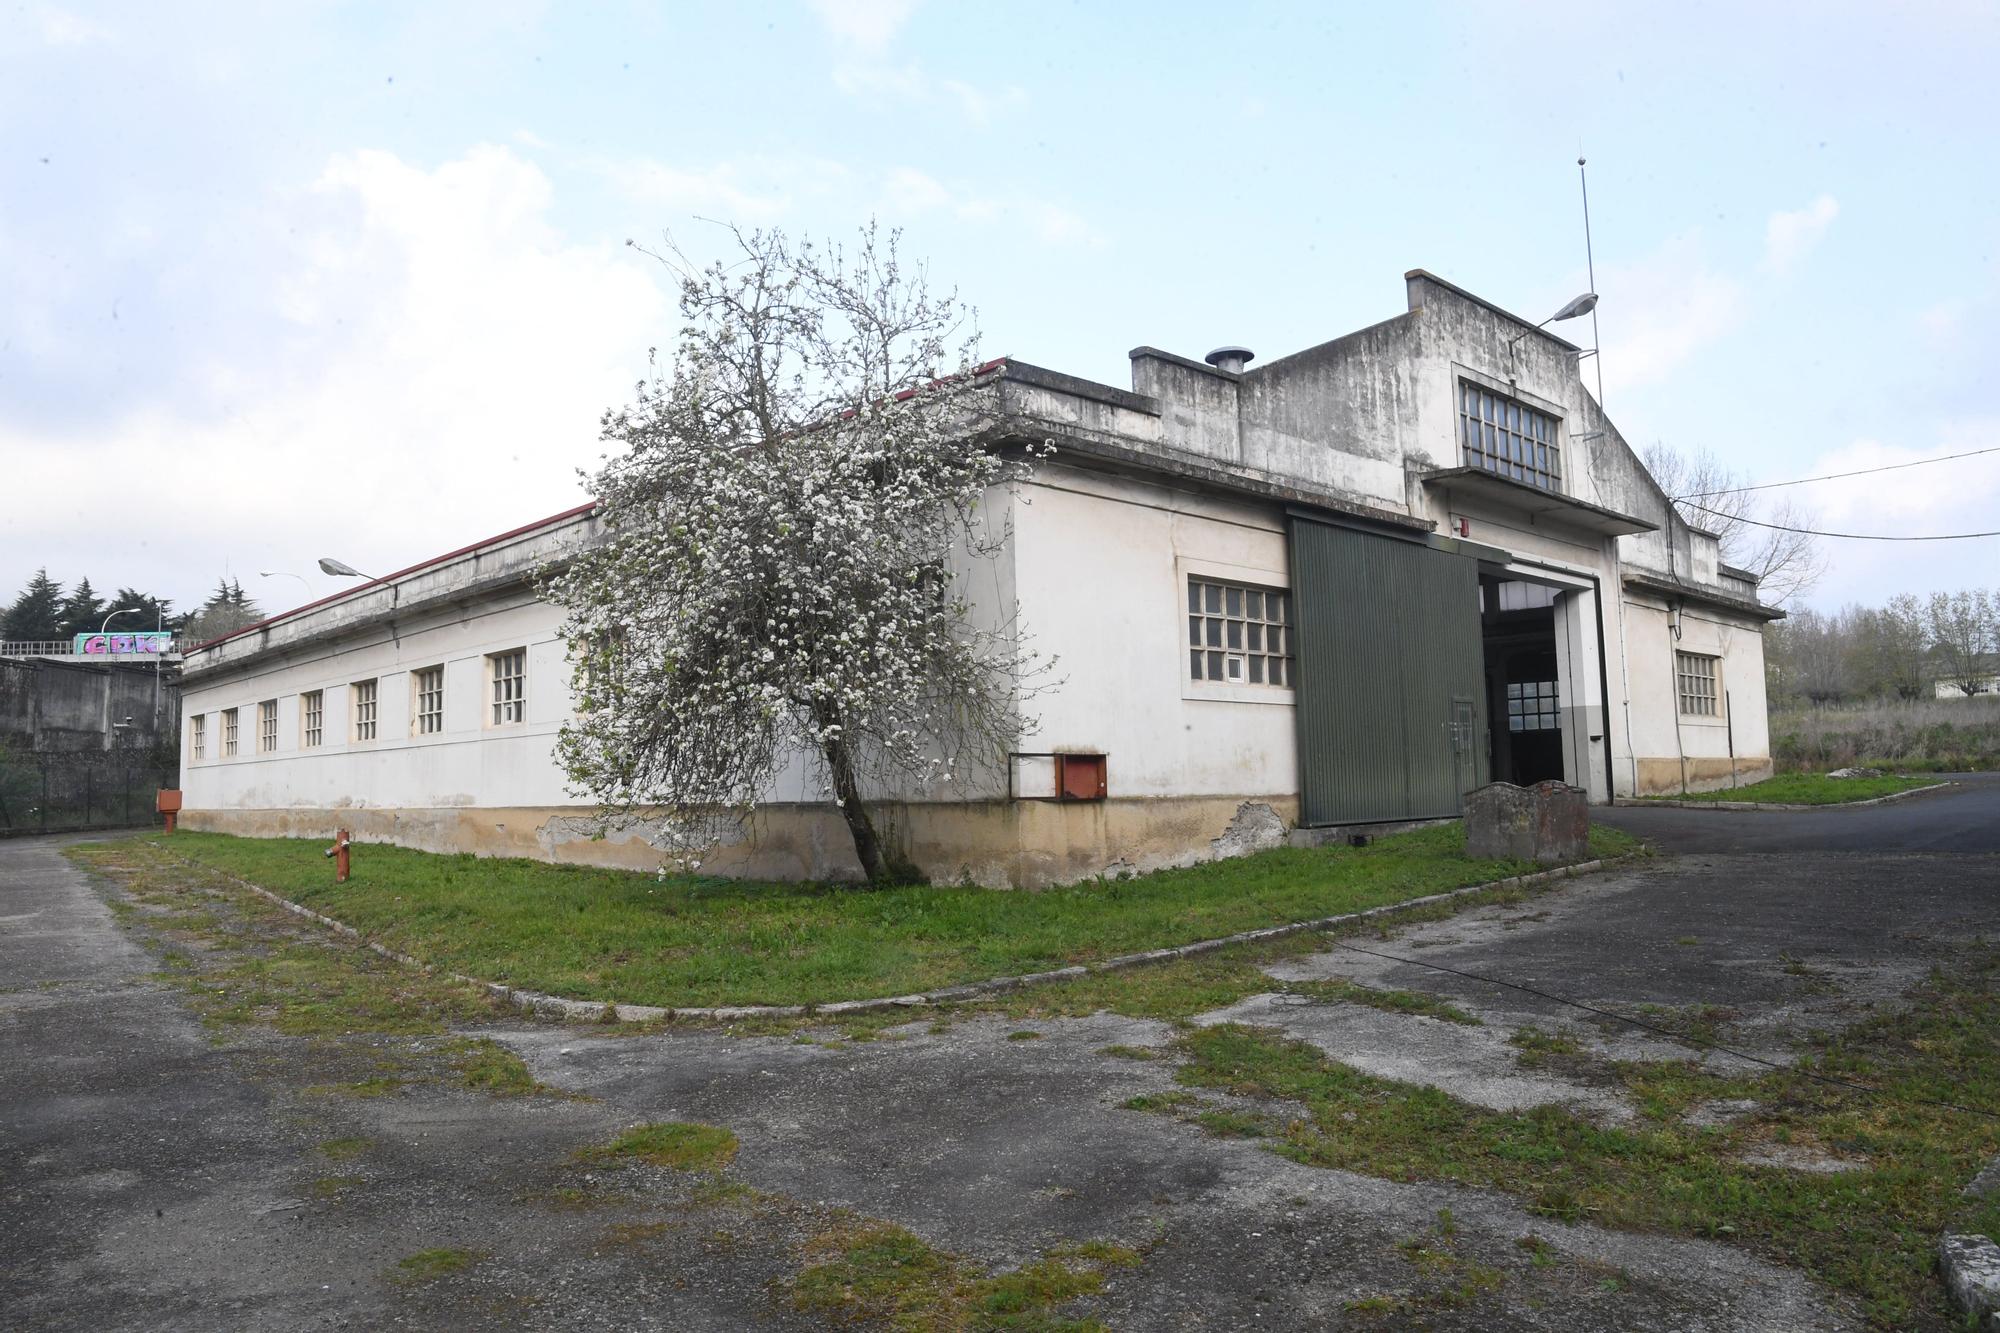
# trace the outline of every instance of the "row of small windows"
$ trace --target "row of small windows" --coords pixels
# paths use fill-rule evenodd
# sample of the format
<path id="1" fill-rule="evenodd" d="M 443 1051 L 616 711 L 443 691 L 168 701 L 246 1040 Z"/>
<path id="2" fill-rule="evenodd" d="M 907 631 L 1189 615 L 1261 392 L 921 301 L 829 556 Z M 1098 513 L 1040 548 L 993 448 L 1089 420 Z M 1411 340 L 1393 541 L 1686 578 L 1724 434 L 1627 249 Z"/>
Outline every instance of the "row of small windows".
<path id="1" fill-rule="evenodd" d="M 486 656 L 486 676 L 489 693 L 489 727 L 507 726 L 525 721 L 526 649 L 520 648 Z M 441 664 L 411 671 L 411 736 L 430 736 L 444 732 L 445 667 Z M 370 743 L 380 737 L 380 678 L 371 678 L 350 683 L 349 741 Z M 300 694 L 300 749 L 320 748 L 325 740 L 325 691 L 311 690 Z M 276 752 L 279 740 L 278 699 L 257 703 L 256 743 L 258 753 Z M 219 710 L 217 727 L 220 758 L 239 755 L 239 708 Z M 207 759 L 209 730 L 207 714 L 192 714 L 189 723 L 189 746 L 192 759 Z"/>

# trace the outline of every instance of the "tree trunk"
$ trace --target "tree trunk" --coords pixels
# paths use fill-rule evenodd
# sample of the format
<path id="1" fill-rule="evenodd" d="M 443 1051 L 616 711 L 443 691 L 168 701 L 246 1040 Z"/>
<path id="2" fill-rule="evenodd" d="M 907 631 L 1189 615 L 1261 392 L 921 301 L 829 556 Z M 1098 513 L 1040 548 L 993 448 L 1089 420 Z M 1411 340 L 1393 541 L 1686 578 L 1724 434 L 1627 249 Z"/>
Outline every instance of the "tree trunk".
<path id="1" fill-rule="evenodd" d="M 843 733 L 823 741 L 822 746 L 823 756 L 827 762 L 835 793 L 855 847 L 857 858 L 868 881 L 876 884 L 887 878 L 887 867 L 884 861 L 880 841 L 860 792 L 849 748 Z"/>

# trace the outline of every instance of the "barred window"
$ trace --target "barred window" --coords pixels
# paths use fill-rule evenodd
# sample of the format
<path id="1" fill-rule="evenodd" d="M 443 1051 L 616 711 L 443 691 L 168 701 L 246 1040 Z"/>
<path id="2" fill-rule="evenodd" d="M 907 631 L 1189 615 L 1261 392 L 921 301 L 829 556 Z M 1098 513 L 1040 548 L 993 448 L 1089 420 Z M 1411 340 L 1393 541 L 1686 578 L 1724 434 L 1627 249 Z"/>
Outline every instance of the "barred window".
<path id="1" fill-rule="evenodd" d="M 301 694 L 301 734 L 302 748 L 314 748 L 322 745 L 323 733 L 323 691 L 315 690 Z"/>
<path id="2" fill-rule="evenodd" d="M 353 683 L 351 687 L 351 702 L 353 737 L 354 741 L 374 741 L 377 737 L 378 699 L 378 680 L 370 679 Z"/>
<path id="3" fill-rule="evenodd" d="M 223 757 L 235 757 L 238 753 L 238 710 L 233 708 L 222 711 L 222 722 L 221 733 Z"/>
<path id="4" fill-rule="evenodd" d="M 1188 587 L 1188 649 L 1191 680 L 1284 687 L 1294 684 L 1293 649 L 1287 613 L 1290 598 L 1286 591 L 1190 577 Z"/>
<path id="5" fill-rule="evenodd" d="M 1551 491 L 1561 491 L 1561 470 L 1555 418 L 1461 380 L 1459 414 L 1465 463 Z"/>
<path id="6" fill-rule="evenodd" d="M 1508 730 L 1512 732 L 1559 730 L 1558 682 L 1552 680 L 1539 682 L 1509 682 L 1507 688 Z"/>
<path id="7" fill-rule="evenodd" d="M 197 714 L 190 718 L 190 746 L 192 757 L 198 759 L 205 758 L 205 715 Z"/>
<path id="8" fill-rule="evenodd" d="M 277 751 L 278 728 L 276 699 L 259 703 L 259 722 L 258 749 L 261 754 Z"/>
<path id="9" fill-rule="evenodd" d="M 1716 669 L 1717 657 L 1685 652 L 1676 652 L 1680 712 L 1685 715 L 1714 717 L 1718 715 Z"/>
<path id="10" fill-rule="evenodd" d="M 444 667 L 440 665 L 413 671 L 414 708 L 413 713 L 413 734 L 426 735 L 442 733 L 443 726 Z"/>
<path id="11" fill-rule="evenodd" d="M 521 722 L 525 719 L 525 649 L 516 649 L 501 653 L 489 655 L 487 659 L 491 691 L 490 725 L 497 726 Z"/>

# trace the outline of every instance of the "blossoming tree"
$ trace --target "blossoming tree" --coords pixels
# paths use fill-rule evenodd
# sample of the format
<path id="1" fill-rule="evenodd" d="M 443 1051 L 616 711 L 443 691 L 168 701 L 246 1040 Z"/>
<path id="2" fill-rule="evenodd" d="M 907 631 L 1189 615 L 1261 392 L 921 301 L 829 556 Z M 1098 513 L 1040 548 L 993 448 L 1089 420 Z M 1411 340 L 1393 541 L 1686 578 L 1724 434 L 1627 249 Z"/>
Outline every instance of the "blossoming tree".
<path id="1" fill-rule="evenodd" d="M 868 226 L 850 250 L 733 228 L 733 261 L 696 269 L 674 251 L 658 256 L 677 276 L 683 327 L 669 363 L 638 386 L 635 401 L 604 416 L 603 437 L 618 447 L 592 478 L 607 536 L 551 574 L 547 591 L 566 610 L 578 712 L 557 745 L 571 782 L 611 817 L 657 809 L 679 845 L 690 850 L 713 838 L 717 814 L 750 815 L 788 764 L 804 762 L 841 810 L 862 870 L 875 883 L 909 871 L 878 829 L 870 800 L 922 792 L 999 764 L 1023 725 L 1020 706 L 1040 668 L 1007 607 L 972 607 L 967 579 L 1006 542 L 984 502 L 1028 465 L 990 446 L 995 386 L 977 364 L 971 311 L 898 259 L 898 235 Z"/>

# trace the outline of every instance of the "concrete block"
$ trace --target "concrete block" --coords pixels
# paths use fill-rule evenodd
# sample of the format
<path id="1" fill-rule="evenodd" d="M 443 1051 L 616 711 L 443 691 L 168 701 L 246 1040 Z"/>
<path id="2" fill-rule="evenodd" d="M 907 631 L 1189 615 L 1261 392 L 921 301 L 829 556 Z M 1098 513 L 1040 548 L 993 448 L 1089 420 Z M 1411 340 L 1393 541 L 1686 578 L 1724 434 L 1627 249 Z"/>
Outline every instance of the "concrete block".
<path id="1" fill-rule="evenodd" d="M 1477 857 L 1534 861 L 1545 866 L 1576 860 L 1588 855 L 1588 794 L 1579 788 L 1551 780 L 1525 789 L 1506 782 L 1495 782 L 1466 795 L 1465 814 L 1468 854 Z"/>

